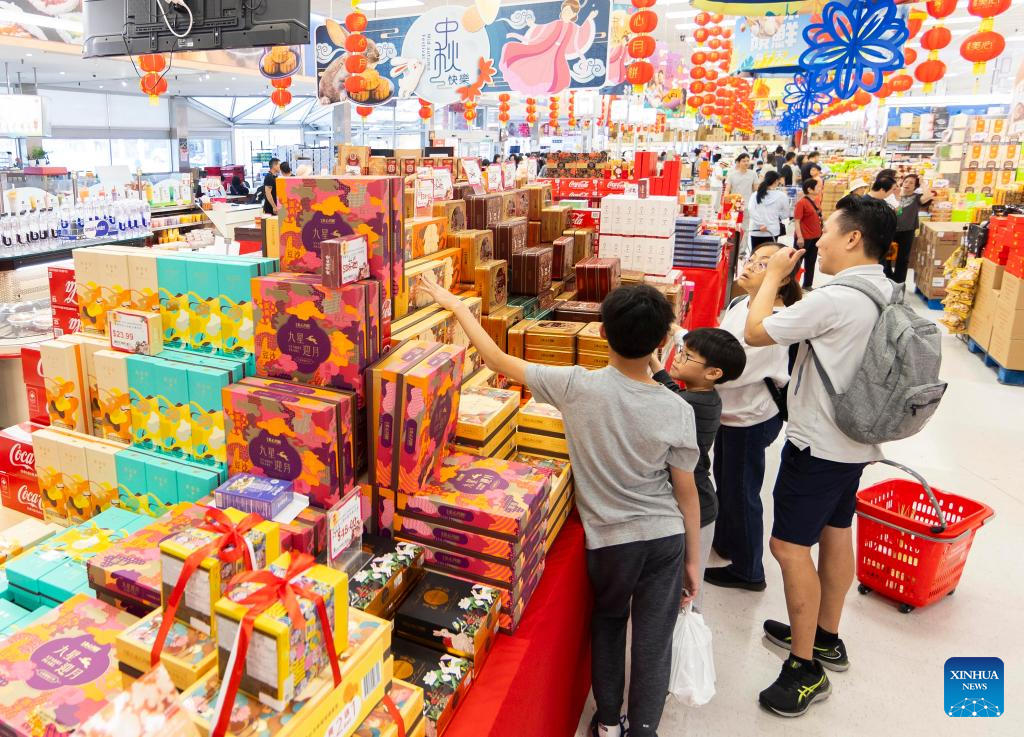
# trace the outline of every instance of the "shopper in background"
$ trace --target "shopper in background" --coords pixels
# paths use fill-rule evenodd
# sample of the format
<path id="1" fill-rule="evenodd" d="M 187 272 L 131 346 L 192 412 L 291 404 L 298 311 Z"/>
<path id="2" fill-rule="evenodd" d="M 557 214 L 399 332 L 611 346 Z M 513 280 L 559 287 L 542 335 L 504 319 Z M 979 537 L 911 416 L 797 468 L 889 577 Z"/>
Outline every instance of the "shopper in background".
<path id="1" fill-rule="evenodd" d="M 270 160 L 269 165 L 269 170 L 264 179 L 262 187 L 264 195 L 264 203 L 263 208 L 265 214 L 276 215 L 279 209 L 279 204 L 277 199 L 276 184 L 278 176 L 282 173 L 281 160 L 275 157 Z"/>
<path id="2" fill-rule="evenodd" d="M 880 175 L 875 180 L 867 194 L 869 198 L 877 199 L 886 202 L 891 208 L 895 209 L 893 195 L 896 185 L 896 179 L 887 175 Z"/>
<path id="3" fill-rule="evenodd" d="M 725 195 L 734 194 L 740 195 L 745 203 L 749 199 L 756 186 L 756 174 L 751 168 L 751 156 L 746 153 L 740 153 L 735 160 L 735 165 L 726 180 Z"/>
<path id="4" fill-rule="evenodd" d="M 700 589 L 700 506 L 693 472 L 699 457 L 693 409 L 682 399 L 667 393 L 648 373 L 649 355 L 666 343 L 676 314 L 662 293 L 648 285 L 622 287 L 611 292 L 601 305 L 602 333 L 609 343 L 609 365 L 601 370 L 533 364 L 503 353 L 460 299 L 422 278 L 418 283 L 441 307 L 452 311 L 489 368 L 529 388 L 538 401 L 552 404 L 562 412 L 574 474 L 577 506 L 585 529 L 588 573 L 595 595 L 591 624 L 592 680 L 597 709 L 590 733 L 602 737 L 623 737 L 621 709 L 625 684 L 625 653 L 627 626 L 632 618 L 632 646 L 628 717 L 630 737 L 656 737 L 669 685 L 673 631 L 680 607 L 693 601 Z"/>
<path id="5" fill-rule="evenodd" d="M 899 190 L 899 198 L 897 210 L 897 225 L 895 239 L 897 250 L 894 266 L 887 260 L 883 265 L 887 277 L 898 283 L 902 284 L 906 282 L 910 253 L 919 222 L 919 213 L 922 208 L 929 208 L 933 199 L 933 192 L 924 193 L 920 191 L 920 180 L 916 174 L 907 174 L 902 180 Z"/>
<path id="6" fill-rule="evenodd" d="M 815 175 L 812 172 L 812 167 L 816 167 L 820 172 L 820 166 L 818 163 L 819 152 L 815 150 L 807 154 L 801 166 L 801 180 L 810 178 Z"/>
<path id="7" fill-rule="evenodd" d="M 779 290 L 803 255 L 799 250 L 786 248 L 773 255 L 760 290 L 751 301 L 745 331 L 746 343 L 756 346 L 801 344 L 789 389 L 787 439 L 774 492 L 774 524 L 769 547 L 781 566 L 790 625 L 768 619 L 763 625 L 767 639 L 792 651 L 777 680 L 760 694 L 760 703 L 777 714 L 794 717 L 804 713 L 814 701 L 828 697 L 832 689 L 821 665 L 841 672 L 849 667 L 846 648 L 838 633 L 845 598 L 855 576 L 851 528 L 860 478 L 866 464 L 883 458 L 880 447 L 857 443 L 838 428 L 832 403 L 821 374 L 828 376 L 837 394 L 845 392 L 861 364 L 879 312 L 873 299 L 853 288 L 838 286 L 818 288 L 792 307 L 774 312 Z M 880 263 L 896 232 L 896 213 L 878 198 L 845 196 L 827 220 L 818 244 L 822 273 L 839 277 L 856 277 L 878 291 L 883 299 L 891 299 L 895 286 L 885 277 Z M 816 543 L 819 547 L 817 569 L 810 554 Z"/>
<path id="8" fill-rule="evenodd" d="M 783 346 L 754 347 L 747 344 L 743 337 L 750 301 L 757 293 L 765 277 L 765 270 L 772 256 L 785 246 L 778 243 L 767 243 L 755 248 L 736 283 L 749 295 L 734 301 L 722 319 L 721 327 L 736 337 L 746 353 L 745 368 L 740 378 L 718 388 L 722 406 L 721 426 L 715 439 L 713 471 L 720 505 L 714 536 L 714 547 L 719 554 L 730 561 L 729 565 L 706 570 L 703 578 L 707 583 L 723 587 L 762 592 L 766 587 L 763 560 L 763 509 L 760 496 L 764 480 L 766 449 L 778 438 L 784 419 L 781 410 L 784 400 L 781 395 L 789 378 L 789 351 Z M 803 296 L 794 275 L 782 280 L 772 309 L 776 311 L 795 304 Z"/>
<path id="9" fill-rule="evenodd" d="M 711 474 L 710 454 L 720 425 L 722 402 L 716 390 L 717 386 L 738 379 L 744 370 L 746 358 L 743 348 L 733 334 L 717 328 L 700 328 L 686 333 L 676 352 L 669 372 L 653 353 L 650 358 L 650 366 L 654 379 L 681 397 L 693 408 L 700 456 L 694 472 L 700 503 L 700 531 L 701 551 L 699 575 L 703 578 L 710 554 L 719 504 Z M 703 589 L 694 602 L 694 609 L 703 611 Z"/>
<path id="10" fill-rule="evenodd" d="M 795 165 L 796 154 L 791 151 L 785 154 L 783 166 L 781 172 L 785 185 L 790 186 L 799 185 L 800 178 L 799 167 Z"/>
<path id="11" fill-rule="evenodd" d="M 780 174 L 784 174 L 783 170 L 786 162 L 785 149 L 781 146 L 777 146 L 771 160 L 771 164 Z"/>
<path id="12" fill-rule="evenodd" d="M 782 222 L 790 217 L 790 202 L 788 196 L 779 188 L 782 182 L 781 176 L 774 170 L 768 170 L 754 194 L 750 198 L 747 205 L 745 218 L 747 227 L 751 236 L 751 250 L 761 244 L 777 240 L 783 229 Z"/>
<path id="13" fill-rule="evenodd" d="M 290 164 L 287 160 L 281 163 L 280 170 L 281 175 L 286 177 L 292 175 L 292 169 Z"/>
<path id="14" fill-rule="evenodd" d="M 885 198 L 886 202 L 895 210 L 899 207 L 898 191 L 896 186 L 899 182 L 899 176 L 896 170 L 891 168 L 880 170 L 875 179 L 876 184 L 881 180 L 886 180 L 891 179 L 894 185 Z"/>
<path id="15" fill-rule="evenodd" d="M 803 289 L 812 289 L 818 255 L 817 243 L 822 231 L 822 213 L 818 204 L 823 186 L 821 181 L 817 179 L 804 180 L 802 185 L 803 195 L 797 202 L 794 209 L 795 231 L 795 241 L 796 247 L 805 251 L 803 262 L 804 266 Z"/>
<path id="16" fill-rule="evenodd" d="M 249 188 L 245 184 L 239 175 L 235 174 L 232 178 L 229 191 L 232 196 L 248 196 L 250 192 Z"/>
<path id="17" fill-rule="evenodd" d="M 862 196 L 867 193 L 868 186 L 868 182 L 860 177 L 849 182 L 847 195 Z"/>

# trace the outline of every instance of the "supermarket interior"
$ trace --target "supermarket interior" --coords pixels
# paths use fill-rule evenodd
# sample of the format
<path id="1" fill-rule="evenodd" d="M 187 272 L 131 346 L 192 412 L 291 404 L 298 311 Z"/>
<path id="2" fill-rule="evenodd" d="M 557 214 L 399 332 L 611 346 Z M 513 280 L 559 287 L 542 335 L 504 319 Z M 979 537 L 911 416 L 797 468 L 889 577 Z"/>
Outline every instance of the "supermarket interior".
<path id="1" fill-rule="evenodd" d="M 957 734 L 952 718 L 992 717 L 988 735 L 1021 735 L 1024 572 L 1019 531 L 1024 525 L 1024 0 L 1 0 L 0 5 L 0 737 L 668 737 L 683 735 Z"/>

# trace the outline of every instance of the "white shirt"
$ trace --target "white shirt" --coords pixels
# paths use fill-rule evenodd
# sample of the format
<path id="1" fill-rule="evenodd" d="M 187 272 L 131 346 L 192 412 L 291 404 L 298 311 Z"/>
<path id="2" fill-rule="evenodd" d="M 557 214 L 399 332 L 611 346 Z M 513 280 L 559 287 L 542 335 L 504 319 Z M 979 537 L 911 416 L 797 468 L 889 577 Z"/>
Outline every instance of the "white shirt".
<path id="1" fill-rule="evenodd" d="M 836 426 L 834 408 L 805 342 L 811 340 L 816 354 L 838 393 L 845 392 L 860 365 L 872 330 L 879 316 L 878 308 L 867 296 L 853 289 L 837 286 L 825 286 L 809 293 L 798 303 L 765 319 L 762 326 L 775 343 L 785 346 L 801 342 L 788 394 L 789 421 L 786 436 L 799 450 L 810 448 L 813 457 L 844 463 L 865 463 L 881 459 L 883 455 L 879 446 L 864 445 L 849 438 Z M 887 300 L 892 295 L 891 282 L 885 278 L 881 265 L 865 265 L 844 270 L 836 277 L 855 276 L 864 278 L 876 286 Z"/>
<path id="2" fill-rule="evenodd" d="M 783 386 L 789 380 L 788 361 L 788 349 L 781 345 L 762 347 L 751 347 L 744 341 L 744 331 L 749 309 L 749 297 L 745 297 L 728 310 L 721 321 L 720 327 L 735 336 L 743 347 L 746 354 L 746 366 L 740 378 L 717 386 L 716 390 L 721 398 L 722 406 L 721 425 L 733 427 L 749 427 L 766 421 L 778 415 L 778 408 L 765 383 L 764 378 L 770 378 L 779 386 Z"/>
<path id="3" fill-rule="evenodd" d="M 731 194 L 739 194 L 745 203 L 754 191 L 757 178 L 755 172 L 750 169 L 743 171 L 735 169 L 728 176 L 727 181 Z"/>
<path id="4" fill-rule="evenodd" d="M 758 204 L 756 192 L 750 196 L 746 208 L 745 222 L 748 232 L 753 236 L 778 236 L 781 230 L 780 225 L 781 221 L 788 219 L 791 214 L 789 197 L 782 190 L 775 189 L 767 192 L 762 202 Z M 766 226 L 767 230 L 761 230 L 762 225 Z"/>

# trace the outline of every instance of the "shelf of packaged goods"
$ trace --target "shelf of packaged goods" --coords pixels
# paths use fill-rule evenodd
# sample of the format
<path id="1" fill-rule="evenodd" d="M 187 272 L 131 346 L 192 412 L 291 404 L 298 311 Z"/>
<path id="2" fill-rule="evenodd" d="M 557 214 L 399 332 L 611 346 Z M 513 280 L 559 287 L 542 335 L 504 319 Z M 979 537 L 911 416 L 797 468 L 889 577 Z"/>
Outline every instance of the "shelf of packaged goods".
<path id="1" fill-rule="evenodd" d="M 83 240 L 63 243 L 58 247 L 38 252 L 22 254 L 4 254 L 0 251 L 0 271 L 11 271 L 25 266 L 42 264 L 68 258 L 75 249 L 101 245 L 134 245 L 143 246 L 149 234 L 132 238 L 119 240 L 105 239 L 97 239 Z"/>
<path id="2" fill-rule="evenodd" d="M 208 225 L 208 223 L 204 221 L 200 221 L 198 222 L 177 224 L 153 227 L 151 232 L 155 233 L 173 229 L 180 229 L 191 228 Z"/>
<path id="3" fill-rule="evenodd" d="M 186 210 L 194 210 L 198 209 L 194 203 L 187 204 L 173 205 L 151 207 L 151 215 L 157 216 L 166 213 L 180 212 Z"/>

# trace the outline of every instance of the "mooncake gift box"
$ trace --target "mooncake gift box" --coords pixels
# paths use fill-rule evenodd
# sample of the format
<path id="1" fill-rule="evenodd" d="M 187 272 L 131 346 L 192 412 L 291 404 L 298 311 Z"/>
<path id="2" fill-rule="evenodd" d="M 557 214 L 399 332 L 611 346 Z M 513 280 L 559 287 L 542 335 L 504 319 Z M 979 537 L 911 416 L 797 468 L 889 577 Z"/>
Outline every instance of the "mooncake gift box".
<path id="1" fill-rule="evenodd" d="M 563 236 L 553 239 L 552 244 L 553 255 L 552 258 L 552 279 L 556 281 L 565 279 L 574 274 L 574 264 L 577 262 L 574 259 L 574 239 L 570 236 Z"/>
<path id="2" fill-rule="evenodd" d="M 601 320 L 600 302 L 586 301 L 581 301 L 577 299 L 556 301 L 554 307 L 554 320 L 587 323 Z"/>
<path id="3" fill-rule="evenodd" d="M 327 729 L 335 730 L 332 734 L 351 735 L 355 728 L 384 696 L 386 687 L 394 676 L 394 662 L 388 654 L 392 646 L 392 624 L 357 610 L 349 609 L 347 648 L 338 648 L 341 684 L 335 686 L 330 668 L 315 674 L 304 691 L 282 708 L 276 708 L 241 690 L 236 693 L 228 720 L 227 737 L 308 737 L 327 733 Z M 182 707 L 189 712 L 202 737 L 210 737 L 223 682 L 214 671 L 181 695 Z"/>
<path id="4" fill-rule="evenodd" d="M 520 394 L 514 391 L 482 387 L 484 388 L 464 389 L 461 393 L 455 437 L 455 443 L 469 441 L 486 442 L 499 432 L 518 413 Z"/>
<path id="5" fill-rule="evenodd" d="M 446 248 L 448 238 L 449 222 L 446 216 L 433 216 L 412 218 L 406 221 L 404 226 L 405 230 L 404 247 L 406 261 L 426 257 Z"/>
<path id="6" fill-rule="evenodd" d="M 461 199 L 451 199 L 453 200 L 435 201 L 433 204 L 433 216 L 442 217 L 446 219 L 449 238 L 456 232 L 465 230 L 467 227 L 467 206 L 465 200 Z"/>
<path id="7" fill-rule="evenodd" d="M 171 626 L 160 656 L 160 662 L 167 671 L 175 687 L 181 691 L 190 687 L 215 667 L 217 660 L 216 642 L 211 636 L 176 620 Z M 144 673 L 151 669 L 151 657 L 164 616 L 160 609 L 152 612 L 118 634 L 115 643 L 115 653 L 122 671 Z"/>
<path id="8" fill-rule="evenodd" d="M 402 638 L 395 638 L 392 649 L 395 659 L 394 668 L 395 676 L 423 688 L 425 701 L 424 716 L 427 722 L 427 734 L 433 737 L 441 737 L 449 725 L 453 716 L 467 693 L 473 678 L 473 667 L 469 660 L 447 654 L 443 654 Z"/>
<path id="9" fill-rule="evenodd" d="M 496 589 L 428 571 L 420 580 L 395 614 L 396 635 L 473 662 L 475 675 L 479 675 L 497 635 L 500 597 Z"/>
<path id="10" fill-rule="evenodd" d="M 513 218 L 498 222 L 493 229 L 494 233 L 494 256 L 498 259 L 503 259 L 510 262 L 514 254 L 522 253 L 528 246 L 528 228 L 527 221 L 522 218 Z"/>
<path id="11" fill-rule="evenodd" d="M 399 511 L 415 513 L 425 518 L 446 520 L 465 529 L 482 531 L 502 539 L 515 540 L 529 530 L 536 517 L 543 509 L 544 500 L 550 489 L 550 475 L 528 466 L 503 460 L 456 453 L 445 457 L 430 485 L 419 489 L 416 495 L 399 498 Z"/>
<path id="12" fill-rule="evenodd" d="M 502 203 L 500 194 L 491 193 L 489 194 L 468 194 L 465 199 L 467 210 L 467 226 L 472 229 L 491 229 L 501 220 Z"/>
<path id="13" fill-rule="evenodd" d="M 564 231 L 564 235 L 568 236 L 572 236 L 574 242 L 573 255 L 573 264 L 590 257 L 594 255 L 594 248 L 596 241 L 596 235 L 593 229 L 587 228 L 574 228 Z"/>
<path id="14" fill-rule="evenodd" d="M 511 191 L 513 196 L 511 208 L 511 213 L 509 217 L 529 217 L 529 192 L 523 188 L 518 188 Z"/>
<path id="15" fill-rule="evenodd" d="M 90 585 L 96 591 L 104 590 L 115 597 L 140 604 L 151 609 L 160 605 L 161 599 L 160 555 L 159 544 L 163 539 L 183 530 L 188 530 L 201 523 L 204 513 L 201 507 L 184 504 L 176 506 L 174 511 L 152 520 L 145 526 L 112 545 L 109 549 L 88 559 L 87 568 Z"/>
<path id="16" fill-rule="evenodd" d="M 127 254 L 101 248 L 78 248 L 73 253 L 77 299 L 82 329 L 86 332 L 106 334 L 108 312 L 119 307 L 130 308 L 132 303 L 130 284 L 130 274 Z"/>
<path id="17" fill-rule="evenodd" d="M 76 343 L 63 340 L 44 341 L 40 346 L 41 366 L 45 384 L 47 410 L 51 426 L 89 434 L 91 430 L 91 422 L 90 403 L 82 347 Z"/>
<path id="18" fill-rule="evenodd" d="M 524 552 L 528 543 L 537 542 L 528 535 L 513 539 L 496 537 L 487 533 L 457 526 L 435 518 L 425 517 L 407 510 L 395 514 L 392 524 L 396 536 L 411 543 L 428 545 L 478 555 L 486 559 L 514 561 Z"/>
<path id="19" fill-rule="evenodd" d="M 293 621 L 283 601 L 277 601 L 256 616 L 244 664 L 237 664 L 242 670 L 240 689 L 282 709 L 287 702 L 304 691 L 309 682 L 325 668 L 330 668 L 324 630 L 315 601 L 296 595 L 301 621 Z M 268 566 L 273 576 L 288 577 L 289 582 L 322 598 L 335 651 L 339 652 L 348 644 L 348 575 L 323 565 L 313 564 L 300 571 L 292 568 L 295 557 L 287 552 Z M 243 601 L 265 587 L 254 580 L 233 585 L 215 605 L 218 670 L 221 679 L 225 679 L 232 653 L 236 648 L 239 628 L 251 608 Z"/>
<path id="20" fill-rule="evenodd" d="M 532 184 L 525 187 L 527 193 L 528 205 L 528 219 L 534 221 L 540 221 L 542 211 L 552 200 L 552 189 L 550 184 Z"/>
<path id="21" fill-rule="evenodd" d="M 466 282 L 473 283 L 476 269 L 478 265 L 494 257 L 494 249 L 493 232 L 489 230 L 464 230 L 459 232 L 451 233 L 449 237 L 449 243 L 454 247 L 458 247 L 462 253 L 462 260 L 461 279 Z"/>
<path id="22" fill-rule="evenodd" d="M 398 737 L 403 733 L 408 737 L 426 737 L 426 723 L 424 719 L 424 692 L 420 687 L 395 678 L 388 694 L 401 721 L 399 726 L 393 711 L 382 703 L 378 704 L 355 730 L 352 737 Z"/>
<path id="23" fill-rule="evenodd" d="M 592 322 L 586 324 L 580 329 L 577 339 L 577 344 L 578 350 L 582 352 L 599 353 L 607 353 L 608 349 L 608 343 L 606 338 L 601 335 L 601 322 Z"/>
<path id="24" fill-rule="evenodd" d="M 252 280 L 257 319 L 256 336 L 256 369 L 260 376 L 290 380 L 309 385 L 332 387 L 355 392 L 360 399 L 360 407 L 365 399 L 363 377 L 364 370 L 379 354 L 381 319 L 381 284 L 375 280 L 361 281 L 336 289 L 323 286 L 315 275 L 277 274 Z"/>
<path id="25" fill-rule="evenodd" d="M 125 690 L 113 695 L 108 705 L 95 714 L 74 733 L 79 737 L 163 737 L 199 737 L 198 732 L 187 713 L 181 708 L 176 687 L 166 669 L 159 667 L 145 674 Z"/>
<path id="26" fill-rule="evenodd" d="M 527 247 L 534 247 L 542 244 L 541 233 L 541 225 L 539 221 L 531 220 L 528 221 L 527 238 Z"/>
<path id="27" fill-rule="evenodd" d="M 237 474 L 216 489 L 214 495 L 218 508 L 232 507 L 247 513 L 255 513 L 266 519 L 274 519 L 292 500 L 292 485 L 289 481 L 250 474 Z"/>
<path id="28" fill-rule="evenodd" d="M 342 490 L 338 452 L 338 411 L 336 406 L 326 402 L 292 393 L 236 384 L 224 389 L 224 403 L 226 418 L 228 469 L 231 474 L 252 473 L 292 482 L 294 491 L 309 496 L 311 505 L 326 509 L 338 501 Z"/>
<path id="29" fill-rule="evenodd" d="M 453 436 L 457 420 L 459 394 L 464 366 L 465 348 L 440 344 L 411 341 L 399 347 L 368 371 L 371 388 L 371 416 L 378 418 L 378 426 L 370 442 L 370 484 L 394 489 L 413 491 L 419 489 L 436 467 L 439 456 Z"/>
<path id="30" fill-rule="evenodd" d="M 396 313 L 397 317 L 403 317 L 411 310 L 419 309 L 432 304 L 433 300 L 426 291 L 418 288 L 418 281 L 424 279 L 450 290 L 454 286 L 455 270 L 456 264 L 451 257 L 441 259 L 427 258 L 407 265 L 402 291 L 396 297 Z"/>
<path id="31" fill-rule="evenodd" d="M 481 317 L 481 323 L 490 336 L 502 350 L 507 352 L 509 330 L 523 319 L 523 309 L 518 306 L 507 305 Z"/>
<path id="32" fill-rule="evenodd" d="M 359 280 L 369 278 L 369 269 L 366 237 L 361 235 L 349 236 L 325 240 L 321 243 L 322 267 L 322 283 L 328 287 L 337 288 Z"/>
<path id="33" fill-rule="evenodd" d="M 376 538 L 372 542 L 370 554 L 374 556 L 353 575 L 349 583 L 349 605 L 369 614 L 387 619 L 393 619 L 394 613 L 423 572 L 424 549 L 412 543 Z M 364 536 L 363 551 L 367 551 L 367 537 Z"/>
<path id="34" fill-rule="evenodd" d="M 389 340 L 394 298 L 401 287 L 404 262 L 403 234 L 404 182 L 402 177 L 347 177 L 283 178 L 278 179 L 278 193 L 281 206 L 281 271 L 319 274 L 322 267 L 322 258 L 316 246 L 323 239 L 353 235 L 366 236 L 370 277 L 381 282 L 379 350 Z"/>
<path id="35" fill-rule="evenodd" d="M 63 531 L 60 526 L 43 522 L 35 519 L 26 519 L 0 532 L 0 564 L 12 558 L 55 535 Z"/>
<path id="36" fill-rule="evenodd" d="M 549 206 L 542 209 L 540 214 L 541 230 L 541 241 L 549 243 L 562 236 L 569 223 L 569 208 L 560 206 Z"/>
<path id="37" fill-rule="evenodd" d="M 507 261 L 500 259 L 493 259 L 477 263 L 475 274 L 475 286 L 481 297 L 481 310 L 484 315 L 489 315 L 502 308 L 507 303 L 509 292 L 509 273 Z"/>
<path id="38" fill-rule="evenodd" d="M 527 346 L 525 350 L 525 354 L 524 358 L 529 362 L 553 366 L 574 366 L 576 362 L 576 354 L 574 349 L 566 350 L 561 350 L 549 348 L 540 348 Z"/>
<path id="39" fill-rule="evenodd" d="M 337 445 L 339 468 L 339 485 L 343 488 L 349 488 L 355 481 L 356 469 L 361 467 L 365 459 L 365 434 L 359 431 L 358 422 L 358 399 L 355 393 L 338 389 L 322 387 L 312 387 L 287 381 L 254 377 L 247 377 L 238 382 L 244 385 L 301 396 L 334 405 L 337 410 Z"/>
<path id="40" fill-rule="evenodd" d="M 534 324 L 526 333 L 525 344 L 527 348 L 549 348 L 564 351 L 574 351 L 577 343 L 577 337 L 583 326 L 579 323 L 543 320 Z"/>
<path id="41" fill-rule="evenodd" d="M 529 549 L 525 549 L 510 561 L 491 560 L 479 554 L 473 554 L 422 543 L 425 553 L 424 567 L 429 571 L 439 571 L 446 574 L 462 577 L 490 586 L 514 586 L 525 577 L 533 560 L 533 552 L 543 540 L 539 527 L 531 535 Z M 396 539 L 401 540 L 405 539 L 400 532 L 396 532 Z"/>
<path id="42" fill-rule="evenodd" d="M 607 258 L 591 257 L 576 263 L 577 292 L 580 300 L 585 301 L 601 302 L 612 291 L 620 286 L 621 280 L 621 267 L 619 258 Z"/>
<path id="43" fill-rule="evenodd" d="M 203 632 L 215 632 L 214 605 L 223 595 L 232 577 L 247 568 L 247 556 L 243 555 L 237 560 L 224 560 L 214 554 L 203 559 L 195 572 L 184 586 L 184 593 L 174 615 L 176 619 Z M 161 594 L 165 610 L 174 589 L 182 575 L 186 560 L 195 552 L 221 539 L 223 533 L 202 524 L 173 534 L 160 542 Z M 251 546 L 253 570 L 264 568 L 280 555 L 280 531 L 277 523 L 265 521 L 257 523 L 243 535 Z M 245 520 L 248 515 L 230 508 L 221 512 L 230 522 L 237 525 Z"/>
<path id="44" fill-rule="evenodd" d="M 0 687 L 0 720 L 4 734 L 14 737 L 37 737 L 44 734 L 68 735 L 106 705 L 108 697 L 120 691 L 121 681 L 113 654 L 115 636 L 136 621 L 134 617 L 84 595 L 76 595 L 46 615 L 0 642 L 0 659 L 5 665 Z"/>
<path id="45" fill-rule="evenodd" d="M 510 293 L 520 295 L 540 295 L 550 290 L 552 278 L 552 264 L 553 252 L 551 247 L 536 247 L 525 249 L 518 253 L 512 254 L 510 269 L 511 274 L 510 285 Z"/>

